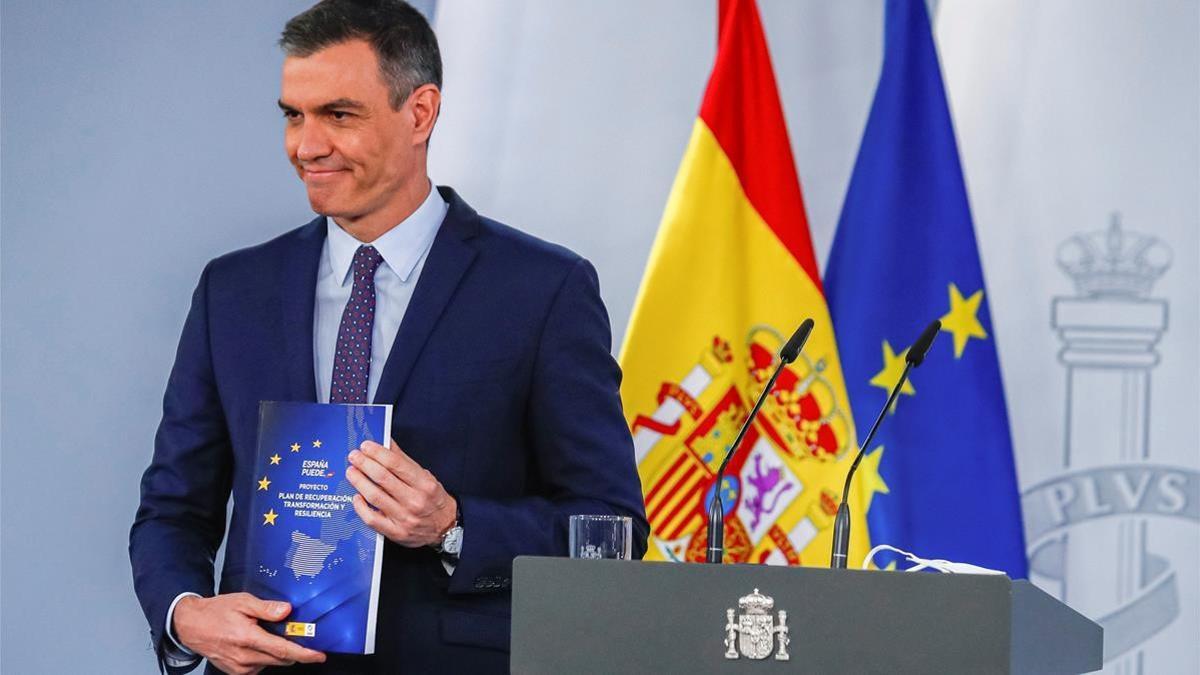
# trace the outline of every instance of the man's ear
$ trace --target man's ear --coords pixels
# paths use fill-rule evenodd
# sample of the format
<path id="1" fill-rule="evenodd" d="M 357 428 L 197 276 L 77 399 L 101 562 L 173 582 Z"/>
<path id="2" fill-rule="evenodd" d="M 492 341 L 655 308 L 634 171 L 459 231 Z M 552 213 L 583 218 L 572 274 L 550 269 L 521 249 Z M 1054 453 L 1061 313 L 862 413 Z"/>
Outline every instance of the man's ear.
<path id="1" fill-rule="evenodd" d="M 410 107 L 414 122 L 413 137 L 413 145 L 421 145 L 427 142 L 432 132 L 440 112 L 441 94 L 436 85 L 430 84 L 425 84 L 414 90 L 410 95 L 408 103 Z"/>

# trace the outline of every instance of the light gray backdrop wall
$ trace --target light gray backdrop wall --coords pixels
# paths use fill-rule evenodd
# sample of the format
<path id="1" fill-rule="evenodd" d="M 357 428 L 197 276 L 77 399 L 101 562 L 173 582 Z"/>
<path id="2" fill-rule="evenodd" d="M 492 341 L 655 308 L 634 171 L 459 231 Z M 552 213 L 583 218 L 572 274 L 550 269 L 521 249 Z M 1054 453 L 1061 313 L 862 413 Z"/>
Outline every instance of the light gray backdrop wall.
<path id="1" fill-rule="evenodd" d="M 126 549 L 128 531 L 137 503 L 139 474 L 148 461 L 163 389 L 190 295 L 204 260 L 306 222 L 312 216 L 282 153 L 277 106 L 280 54 L 272 42 L 284 22 L 305 2 L 52 2 L 4 1 L 2 23 L 3 172 L 2 198 L 3 417 L 2 526 L 3 672 L 8 673 L 154 673 L 145 620 L 133 595 Z"/>
<path id="2" fill-rule="evenodd" d="M 155 0 L 96 2 L 3 0 L 0 11 L 0 96 L 3 100 L 0 235 L 2 334 L 0 669 L 7 673 L 153 673 L 144 620 L 133 596 L 125 547 L 166 378 L 192 287 L 205 261 L 225 251 L 263 240 L 310 219 L 303 192 L 283 157 L 276 99 L 281 58 L 272 42 L 283 23 L 309 0 L 169 2 Z M 1045 475 L 1040 458 L 1061 454 L 1061 381 L 1055 337 L 1046 324 L 1049 300 L 1070 287 L 1053 266 L 1053 245 L 1076 231 L 1103 227 L 1103 213 L 1124 208 L 1131 227 L 1169 238 L 1177 259 L 1158 291 L 1172 299 L 1172 329 L 1164 340 L 1162 372 L 1156 390 L 1154 458 L 1196 469 L 1197 272 L 1198 88 L 1196 2 L 1058 2 L 1039 15 L 1040 4 L 944 0 L 938 33 L 1000 335 L 1031 334 L 1030 345 L 999 339 L 1023 487 Z M 446 65 L 445 101 L 430 165 L 434 180 L 453 185 L 479 210 L 572 247 L 596 262 L 619 346 L 655 230 L 692 125 L 715 50 L 715 0 L 440 0 L 436 22 Z M 882 1 L 760 0 L 819 258 L 827 251 L 879 71 Z M 1149 643 L 1148 672 L 1196 672 L 1198 528 L 1183 522 L 1151 536 L 1175 538 L 1183 548 L 1167 552 L 1180 574 L 1183 614 Z M 1036 122 L 1048 138 L 1071 141 L 1052 155 L 1088 163 L 1081 174 L 1068 162 L 1043 165 L 1045 138 L 1012 149 L 1010 119 Z M 996 284 L 1032 258 L 1043 276 Z M 1076 119 L 1109 120 L 1114 109 L 1125 112 L 1110 126 L 1082 131 Z M 1000 48 L 1019 42 L 1041 50 L 1037 62 Z M 1121 137 L 1121 155 L 1078 153 Z M 1050 84 L 1025 90 L 1026 73 L 1056 73 Z M 1110 80 L 1116 107 L 1101 96 L 1111 61 L 1124 65 Z M 1138 41 L 1120 38 L 1122 26 L 1137 26 Z M 1130 83 L 1145 83 L 1135 101 L 1127 93 Z M 1047 201 L 1059 210 L 1019 208 Z M 1047 231 L 1033 247 L 1029 232 Z"/>

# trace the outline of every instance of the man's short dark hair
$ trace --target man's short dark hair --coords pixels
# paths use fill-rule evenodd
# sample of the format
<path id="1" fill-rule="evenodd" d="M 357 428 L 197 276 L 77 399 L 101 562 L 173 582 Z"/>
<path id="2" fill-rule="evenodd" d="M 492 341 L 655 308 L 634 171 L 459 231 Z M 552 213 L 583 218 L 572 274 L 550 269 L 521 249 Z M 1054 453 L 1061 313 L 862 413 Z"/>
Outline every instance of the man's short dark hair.
<path id="1" fill-rule="evenodd" d="M 278 42 L 288 57 L 306 57 L 328 47 L 354 39 L 364 40 L 371 45 L 379 61 L 381 73 L 390 90 L 389 102 L 394 109 L 399 109 L 415 89 L 425 84 L 433 84 L 440 89 L 442 85 L 442 64 L 436 36 L 423 15 L 407 3 L 400 0 L 324 0 L 288 21 Z"/>

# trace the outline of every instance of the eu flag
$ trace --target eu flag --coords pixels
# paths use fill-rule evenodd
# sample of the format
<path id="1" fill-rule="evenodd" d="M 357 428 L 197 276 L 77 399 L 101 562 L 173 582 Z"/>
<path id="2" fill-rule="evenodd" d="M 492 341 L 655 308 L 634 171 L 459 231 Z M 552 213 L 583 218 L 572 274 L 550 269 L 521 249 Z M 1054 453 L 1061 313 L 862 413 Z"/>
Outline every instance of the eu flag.
<path id="1" fill-rule="evenodd" d="M 904 366 L 904 352 L 930 320 L 940 318 L 944 328 L 922 366 L 913 371 L 871 448 L 886 489 L 875 494 L 867 515 L 872 544 L 887 543 L 923 557 L 962 561 L 1006 571 L 1013 579 L 1027 576 L 1017 484 L 994 331 L 956 143 L 924 0 L 887 0 L 883 68 L 838 225 L 825 282 L 859 438 L 864 437 Z"/>

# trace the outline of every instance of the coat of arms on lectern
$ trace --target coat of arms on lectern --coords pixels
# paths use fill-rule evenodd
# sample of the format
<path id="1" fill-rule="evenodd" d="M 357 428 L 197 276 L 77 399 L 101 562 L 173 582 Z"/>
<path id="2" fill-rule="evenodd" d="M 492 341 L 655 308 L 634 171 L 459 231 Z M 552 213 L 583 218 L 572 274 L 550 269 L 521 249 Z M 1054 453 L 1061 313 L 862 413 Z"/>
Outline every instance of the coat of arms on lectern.
<path id="1" fill-rule="evenodd" d="M 743 612 L 735 617 L 735 609 L 727 608 L 725 632 L 726 659 L 737 659 L 741 656 L 757 660 L 766 659 L 774 652 L 775 660 L 785 661 L 791 659 L 787 649 L 789 642 L 786 611 L 782 610 L 778 612 L 778 625 L 774 624 L 776 617 L 771 614 L 775 601 L 769 596 L 762 595 L 756 587 L 751 594 L 741 597 L 738 602 L 739 609 Z"/>

